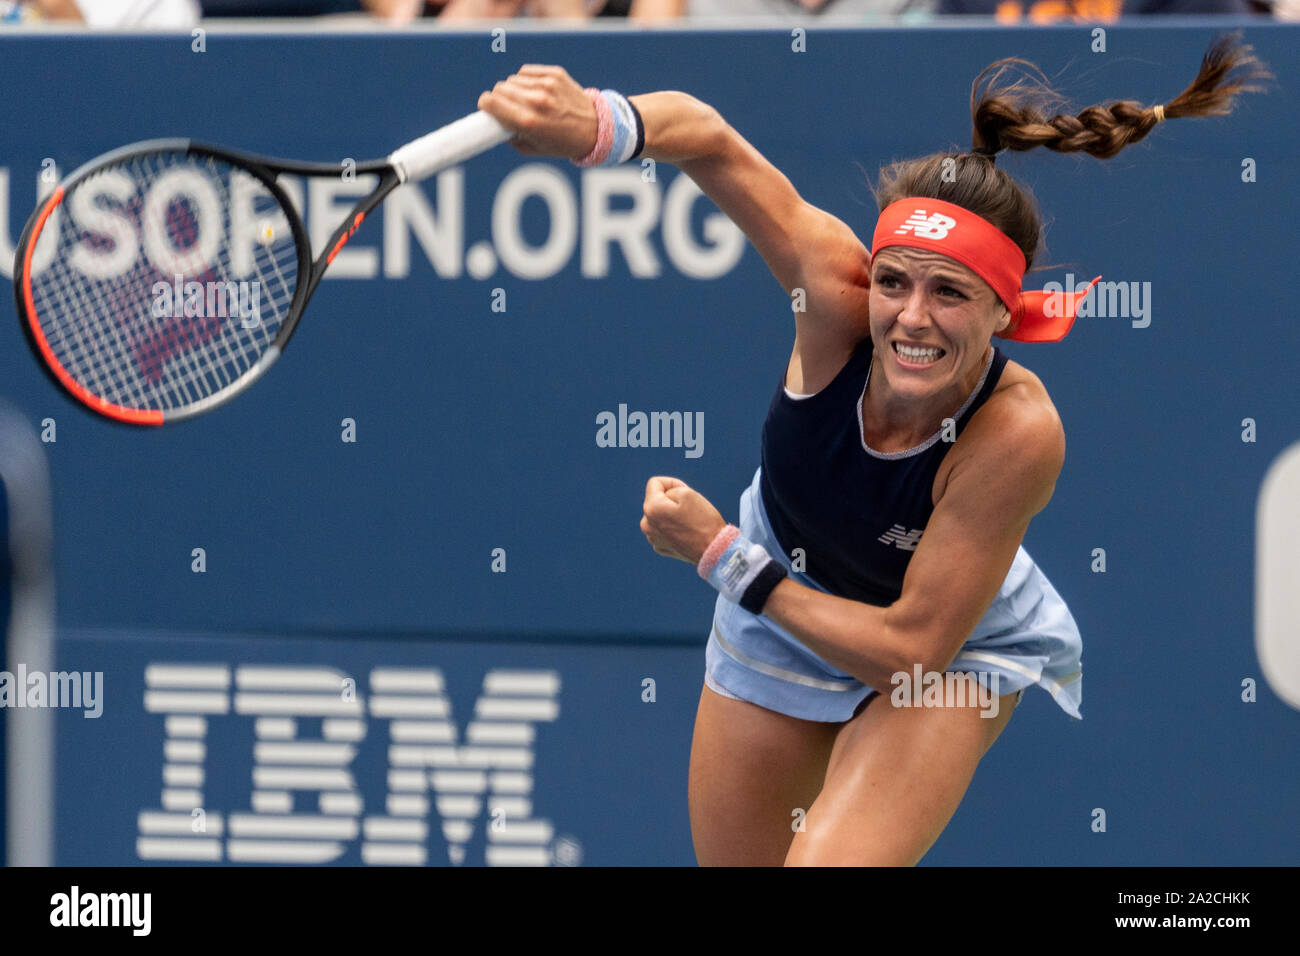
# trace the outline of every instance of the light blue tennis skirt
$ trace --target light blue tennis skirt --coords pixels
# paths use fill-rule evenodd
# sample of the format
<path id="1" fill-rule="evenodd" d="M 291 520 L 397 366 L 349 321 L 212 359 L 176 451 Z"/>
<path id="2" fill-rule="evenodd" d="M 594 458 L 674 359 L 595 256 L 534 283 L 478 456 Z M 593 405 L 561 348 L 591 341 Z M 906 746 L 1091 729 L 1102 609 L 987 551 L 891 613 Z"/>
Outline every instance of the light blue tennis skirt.
<path id="1" fill-rule="evenodd" d="M 1022 546 L 995 599 L 947 670 L 979 674 L 980 683 L 989 686 L 987 675 L 997 674 L 996 692 L 1001 696 L 1036 684 L 1048 691 L 1060 707 L 1073 718 L 1081 719 L 1081 635 L 1067 606 Z M 873 689 L 831 665 L 770 619 L 752 614 L 719 596 L 706 652 L 706 684 L 716 692 L 798 718 L 829 722 L 847 722 Z M 746 538 L 762 545 L 800 584 L 826 591 L 804 573 L 796 572 L 775 539 L 763 507 L 759 481 L 760 469 L 741 497 L 739 526 Z M 894 688 L 878 688 L 886 698 Z"/>

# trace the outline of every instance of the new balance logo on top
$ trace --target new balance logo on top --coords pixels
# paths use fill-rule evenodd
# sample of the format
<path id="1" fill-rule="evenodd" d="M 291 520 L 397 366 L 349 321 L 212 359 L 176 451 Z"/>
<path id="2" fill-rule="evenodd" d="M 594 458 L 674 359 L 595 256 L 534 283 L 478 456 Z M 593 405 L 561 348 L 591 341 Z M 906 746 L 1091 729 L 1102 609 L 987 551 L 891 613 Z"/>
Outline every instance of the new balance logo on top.
<path id="1" fill-rule="evenodd" d="M 923 529 L 914 529 L 908 531 L 898 524 L 894 524 L 890 529 L 876 539 L 885 545 L 892 544 L 905 551 L 915 551 L 923 533 Z"/>
<path id="2" fill-rule="evenodd" d="M 946 238 L 948 231 L 956 225 L 955 220 L 940 213 L 934 213 L 927 216 L 924 209 L 916 209 L 900 228 L 895 230 L 895 234 L 905 234 L 909 232 L 918 237 L 936 240 Z"/>

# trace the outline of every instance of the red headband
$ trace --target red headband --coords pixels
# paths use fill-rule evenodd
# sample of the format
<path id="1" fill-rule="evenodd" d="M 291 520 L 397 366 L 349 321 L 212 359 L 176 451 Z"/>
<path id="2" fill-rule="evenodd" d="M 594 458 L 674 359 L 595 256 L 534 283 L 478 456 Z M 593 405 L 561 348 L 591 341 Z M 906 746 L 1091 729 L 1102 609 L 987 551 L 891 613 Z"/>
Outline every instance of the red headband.
<path id="1" fill-rule="evenodd" d="M 1101 276 L 1073 293 L 1040 291 L 1020 292 L 1026 265 L 1024 254 L 1009 237 L 986 220 L 964 208 L 941 200 L 924 198 L 907 198 L 892 203 L 881 212 L 873 237 L 872 256 L 888 246 L 906 246 L 936 251 L 968 267 L 987 282 L 1010 311 L 1012 318 L 1007 330 L 996 334 L 1003 338 L 1026 342 L 1061 341 L 1072 327 L 1079 304 Z"/>

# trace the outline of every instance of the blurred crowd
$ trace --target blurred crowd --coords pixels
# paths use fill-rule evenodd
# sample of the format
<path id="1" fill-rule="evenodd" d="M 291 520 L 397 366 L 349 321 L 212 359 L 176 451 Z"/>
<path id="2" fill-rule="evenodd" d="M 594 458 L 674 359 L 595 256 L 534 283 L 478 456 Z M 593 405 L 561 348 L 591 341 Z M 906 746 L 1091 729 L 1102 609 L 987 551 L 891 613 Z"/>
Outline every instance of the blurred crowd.
<path id="1" fill-rule="evenodd" d="M 325 17 L 399 25 L 420 21 L 442 23 L 513 18 L 588 20 L 610 23 L 620 19 L 645 26 L 672 21 L 739 19 L 749 16 L 815 18 L 844 22 L 922 19 L 941 16 L 981 16 L 1005 23 L 1111 23 L 1125 16 L 1234 14 L 1289 21 L 1300 21 L 1300 0 L 0 0 L 0 22 L 75 21 L 93 28 L 188 28 L 212 18 Z"/>

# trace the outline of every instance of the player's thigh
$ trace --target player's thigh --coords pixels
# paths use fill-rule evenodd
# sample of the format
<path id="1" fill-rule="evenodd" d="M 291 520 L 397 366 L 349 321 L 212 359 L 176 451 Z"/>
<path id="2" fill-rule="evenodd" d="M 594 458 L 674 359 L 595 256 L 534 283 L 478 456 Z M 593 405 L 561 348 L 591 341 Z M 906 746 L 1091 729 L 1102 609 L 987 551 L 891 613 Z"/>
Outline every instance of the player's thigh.
<path id="1" fill-rule="evenodd" d="M 889 696 L 878 696 L 840 731 L 831 755 L 824 787 L 806 818 L 804 830 L 796 835 L 786 861 L 787 865 L 914 865 L 924 856 L 949 822 L 966 791 L 980 761 L 1007 724 L 1021 695 L 1017 692 L 999 696 L 996 716 L 985 716 L 978 706 L 892 707 Z"/>
<path id="2" fill-rule="evenodd" d="M 688 792 L 691 828 L 697 859 L 701 865 L 781 866 L 794 835 L 795 811 L 807 812 L 818 795 L 840 724 L 802 720 L 719 695 L 705 686 L 700 697 L 691 751 Z"/>

